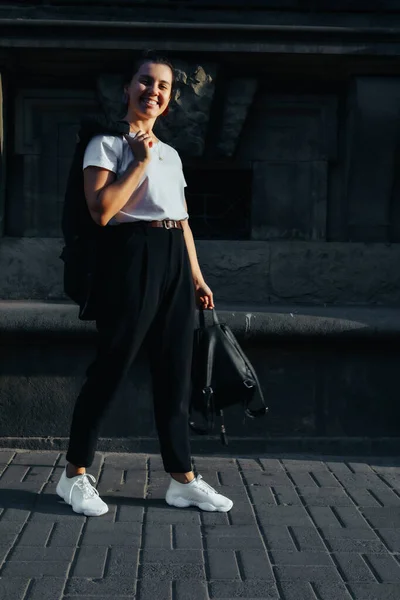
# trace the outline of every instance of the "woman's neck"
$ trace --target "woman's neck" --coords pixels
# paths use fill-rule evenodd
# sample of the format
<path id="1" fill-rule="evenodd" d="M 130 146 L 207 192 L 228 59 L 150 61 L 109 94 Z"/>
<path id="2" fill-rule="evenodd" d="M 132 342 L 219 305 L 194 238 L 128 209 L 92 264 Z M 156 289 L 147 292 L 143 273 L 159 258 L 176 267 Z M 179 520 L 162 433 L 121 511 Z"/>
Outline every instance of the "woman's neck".
<path id="1" fill-rule="evenodd" d="M 135 115 L 129 114 L 129 111 L 125 117 L 125 121 L 129 122 L 130 127 L 130 131 L 134 133 L 140 130 L 150 135 L 153 135 L 153 127 L 155 123 L 156 119 L 150 119 L 146 120 L 138 119 Z"/>

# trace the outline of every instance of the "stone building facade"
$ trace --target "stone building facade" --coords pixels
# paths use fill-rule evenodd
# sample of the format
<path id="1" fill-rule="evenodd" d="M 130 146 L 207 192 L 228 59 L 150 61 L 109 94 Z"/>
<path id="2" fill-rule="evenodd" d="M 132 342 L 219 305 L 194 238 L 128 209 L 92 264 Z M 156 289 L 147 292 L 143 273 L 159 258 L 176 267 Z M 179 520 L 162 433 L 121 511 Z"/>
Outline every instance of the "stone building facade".
<path id="1" fill-rule="evenodd" d="M 323 2 L 255 0 L 246 1 L 168 0 L 93 2 L 49 0 L 43 3 L 11 2 L 0 8 L 1 134 L 2 153 L 1 188 L 0 298 L 62 300 L 60 249 L 60 218 L 64 189 L 80 115 L 98 109 L 99 103 L 108 111 L 118 111 L 121 97 L 121 75 L 139 51 L 147 46 L 169 54 L 177 63 L 179 87 L 170 115 L 161 124 L 158 134 L 180 151 L 188 181 L 188 199 L 201 260 L 220 301 L 262 305 L 291 303 L 312 304 L 395 304 L 400 300 L 399 247 L 400 236 L 399 129 L 400 89 L 400 2 Z"/>
<path id="2" fill-rule="evenodd" d="M 148 47 L 169 55 L 178 69 L 178 89 L 169 115 L 159 123 L 158 135 L 180 151 L 188 184 L 188 202 L 201 265 L 217 301 L 251 351 L 272 409 L 270 420 L 250 431 L 263 440 L 267 434 L 317 436 L 396 435 L 399 415 L 397 387 L 398 349 L 386 355 L 390 339 L 398 348 L 400 284 L 400 0 L 394 0 L 157 0 L 43 0 L 39 2 L 12 0 L 0 4 L 0 331 L 3 341 L 0 345 L 0 440 L 11 435 L 20 441 L 25 436 L 66 438 L 71 410 L 91 349 L 91 326 L 80 323 L 63 295 L 60 222 L 65 183 L 82 114 L 100 110 L 120 114 L 123 75 L 140 51 Z M 106 427 L 106 437 L 155 436 L 145 383 L 139 377 L 126 393 L 139 389 L 140 417 L 133 417 L 122 400 Z M 242 436 L 242 421 L 232 419 L 233 432 Z M 312 341 L 312 345 L 293 346 L 302 339 Z"/>

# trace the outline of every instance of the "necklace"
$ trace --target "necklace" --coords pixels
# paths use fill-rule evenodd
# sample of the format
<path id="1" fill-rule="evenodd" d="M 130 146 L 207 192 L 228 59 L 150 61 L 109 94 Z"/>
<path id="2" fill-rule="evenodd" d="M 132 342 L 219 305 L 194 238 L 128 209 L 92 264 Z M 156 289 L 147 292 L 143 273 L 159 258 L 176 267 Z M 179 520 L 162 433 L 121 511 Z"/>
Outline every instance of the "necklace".
<path id="1" fill-rule="evenodd" d="M 161 144 L 160 140 L 159 140 L 156 145 L 157 149 L 158 157 L 160 161 L 163 161 L 163 156 L 161 152 Z"/>

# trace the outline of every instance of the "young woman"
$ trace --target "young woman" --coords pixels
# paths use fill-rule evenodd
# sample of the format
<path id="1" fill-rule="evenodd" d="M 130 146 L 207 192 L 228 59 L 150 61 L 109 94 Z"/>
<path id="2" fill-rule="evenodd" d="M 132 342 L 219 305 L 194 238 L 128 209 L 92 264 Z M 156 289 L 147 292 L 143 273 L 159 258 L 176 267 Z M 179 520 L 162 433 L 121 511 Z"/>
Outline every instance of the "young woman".
<path id="1" fill-rule="evenodd" d="M 57 492 L 76 512 L 99 517 L 109 509 L 90 482 L 94 477 L 85 473 L 93 460 L 102 417 L 142 345 L 148 346 L 153 385 L 154 410 L 164 468 L 172 477 L 165 497 L 167 504 L 178 507 L 197 506 L 203 510 L 228 512 L 233 505 L 232 501 L 221 495 L 192 472 L 188 423 L 188 410 L 195 307 L 195 297 L 202 309 L 214 308 L 213 295 L 203 278 L 198 262 L 184 194 L 185 181 L 179 156 L 173 148 L 157 139 L 152 130 L 158 117 L 167 111 L 174 87 L 174 69 L 166 59 L 146 57 L 139 61 L 132 78 L 125 90 L 128 100 L 126 119 L 130 125 L 130 134 L 124 137 L 96 136 L 89 143 L 85 153 L 83 166 L 86 199 L 92 217 L 98 225 L 98 252 L 99 260 L 97 329 L 99 334 L 97 359 L 88 369 L 86 381 L 77 400 L 73 416 L 66 467 L 57 486 Z"/>

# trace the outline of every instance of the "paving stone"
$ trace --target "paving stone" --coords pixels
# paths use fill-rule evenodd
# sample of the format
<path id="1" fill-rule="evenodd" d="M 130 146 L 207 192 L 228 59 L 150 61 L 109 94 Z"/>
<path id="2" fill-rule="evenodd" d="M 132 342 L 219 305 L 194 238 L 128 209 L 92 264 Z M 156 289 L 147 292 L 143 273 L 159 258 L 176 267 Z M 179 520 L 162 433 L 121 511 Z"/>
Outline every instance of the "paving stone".
<path id="1" fill-rule="evenodd" d="M 328 471 L 315 471 L 312 473 L 313 479 L 317 482 L 320 487 L 331 487 L 340 488 L 341 486 L 340 484 L 333 474 Z"/>
<path id="2" fill-rule="evenodd" d="M 5 545 L 1 543 L 1 539 L 0 542 L 0 566 L 4 560 L 12 547 L 12 544 L 9 544 Z"/>
<path id="3" fill-rule="evenodd" d="M 270 581 L 274 581 L 274 577 L 270 561 L 266 553 L 252 550 L 240 550 L 238 553 L 240 566 L 245 580 L 262 579 Z"/>
<path id="4" fill-rule="evenodd" d="M 392 552 L 400 552 L 400 529 L 380 528 L 378 532 L 388 546 Z"/>
<path id="5" fill-rule="evenodd" d="M 291 581 L 296 580 L 316 582 L 316 581 L 323 582 L 329 582 L 338 583 L 341 581 L 338 571 L 332 566 L 300 566 L 283 565 L 274 567 L 274 573 L 279 581 Z"/>
<path id="6" fill-rule="evenodd" d="M 34 579 L 26 600 L 61 600 L 63 597 L 63 591 L 65 584 L 65 579 L 57 577 L 48 577 L 48 576 L 41 579 Z"/>
<path id="7" fill-rule="evenodd" d="M 159 548 L 172 549 L 172 525 L 162 525 L 158 524 L 157 527 L 150 523 L 146 523 L 143 529 L 143 536 L 142 547 L 146 549 L 151 548 Z M 198 527 L 199 532 L 201 527 Z M 179 526 L 174 526 L 177 528 Z"/>
<path id="8" fill-rule="evenodd" d="M 200 550 L 175 550 L 155 549 L 143 550 L 141 556 L 141 563 L 144 564 L 148 563 L 193 564 L 203 564 L 203 552 Z"/>
<path id="9" fill-rule="evenodd" d="M 57 462 L 60 456 L 60 452 L 34 451 L 36 452 L 31 451 L 27 452 L 17 452 L 12 462 L 13 465 L 24 465 L 29 466 L 31 465 L 36 467 L 41 466 L 54 466 Z"/>
<path id="10" fill-rule="evenodd" d="M 106 559 L 108 552 L 106 547 L 92 547 L 81 547 L 78 551 L 71 575 L 75 577 L 99 578 L 103 577 Z"/>
<path id="11" fill-rule="evenodd" d="M 108 577 L 104 579 L 90 579 L 78 577 L 73 577 L 68 579 L 64 593 L 74 596 L 86 595 L 91 596 L 105 596 L 109 598 L 119 594 L 125 596 L 134 595 L 136 587 L 136 581 L 135 577 Z"/>
<path id="12" fill-rule="evenodd" d="M 312 518 L 315 523 L 317 527 L 321 528 L 330 527 L 342 528 L 341 524 L 333 511 L 331 507 L 320 507 L 312 506 L 308 508 Z"/>
<path id="13" fill-rule="evenodd" d="M 299 458 L 295 459 L 282 459 L 282 463 L 285 469 L 292 474 L 304 472 L 324 472 L 328 471 L 326 463 L 320 460 L 314 459 L 308 460 L 300 456 Z"/>
<path id="14" fill-rule="evenodd" d="M 203 545 L 200 527 L 193 525 L 185 526 L 187 525 L 172 525 L 171 536 L 173 547 L 177 549 L 202 549 Z M 171 541 L 170 544 L 168 547 L 171 547 Z"/>
<path id="15" fill-rule="evenodd" d="M 206 567 L 211 580 L 216 580 L 225 579 L 230 580 L 241 579 L 237 560 L 235 552 L 232 550 L 210 550 L 206 552 Z"/>
<path id="16" fill-rule="evenodd" d="M 293 552 L 271 551 L 271 560 L 272 564 L 277 565 L 306 566 L 332 566 L 333 564 L 329 554 L 322 552 L 303 552 L 301 551 Z"/>
<path id="17" fill-rule="evenodd" d="M 278 459 L 272 458 L 261 458 L 257 461 L 253 461 L 258 465 L 259 465 L 261 464 L 264 470 L 268 472 L 269 471 L 284 471 L 284 468 L 282 464 Z M 243 465 L 242 461 L 247 460 L 245 459 L 240 459 L 240 464 Z"/>
<path id="18" fill-rule="evenodd" d="M 336 553 L 334 556 L 339 566 L 341 574 L 346 582 L 369 582 L 374 583 L 377 581 L 371 570 L 361 556 L 355 553 Z"/>
<path id="19" fill-rule="evenodd" d="M 74 556 L 75 551 L 75 547 L 59 547 L 55 550 L 49 547 L 21 546 L 19 545 L 14 548 L 8 559 L 10 561 L 55 561 L 66 561 L 71 562 Z"/>
<path id="20" fill-rule="evenodd" d="M 6 561 L 3 566 L 2 571 L 2 576 L 6 577 L 9 576 L 13 577 L 16 576 L 24 576 L 32 578 L 44 576 L 66 577 L 71 564 L 67 561 L 58 561 L 54 560 L 52 561 Z"/>
<path id="21" fill-rule="evenodd" d="M 342 485 L 347 489 L 352 490 L 353 488 L 382 489 L 388 489 L 388 486 L 375 474 L 372 471 L 368 474 L 359 473 L 357 474 L 343 474 L 341 473 L 337 474 L 337 478 Z"/>
<path id="22" fill-rule="evenodd" d="M 251 508 L 245 511 L 241 510 L 237 510 L 234 508 L 228 513 L 209 513 L 209 515 L 227 515 L 226 523 L 234 526 L 239 525 L 249 525 L 256 526 L 256 518 L 254 513 Z M 222 520 L 220 521 L 216 521 L 215 524 L 225 524 Z M 206 524 L 214 524 L 210 521 L 203 523 Z"/>
<path id="23" fill-rule="evenodd" d="M 208 527 L 204 527 L 205 544 L 207 549 L 231 549 L 235 550 L 246 549 L 263 549 L 262 541 L 258 530 L 249 526 L 239 526 L 234 527 L 230 526 L 216 526 L 212 528 Z"/>
<path id="24" fill-rule="evenodd" d="M 323 536 L 327 543 L 331 551 L 336 552 L 376 553 L 386 553 L 386 549 L 374 532 L 370 529 L 358 528 L 341 529 L 337 528 L 323 528 L 322 530 Z"/>
<path id="25" fill-rule="evenodd" d="M 137 577 L 139 558 L 139 552 L 137 548 L 131 547 L 116 547 L 110 549 L 105 574 L 106 577 L 120 577 L 124 578 Z"/>
<path id="26" fill-rule="evenodd" d="M 291 480 L 288 476 L 284 471 L 280 472 L 271 473 L 251 471 L 247 471 L 244 475 L 246 485 L 250 487 L 255 486 L 269 487 L 274 486 L 284 486 L 289 487 L 293 485 Z"/>
<path id="27" fill-rule="evenodd" d="M 360 528 L 364 527 L 368 529 L 369 525 L 363 517 L 359 510 L 355 507 L 342 507 L 338 506 L 334 507 L 334 511 L 338 518 L 340 520 L 344 527 L 353 528 Z"/>
<path id="28" fill-rule="evenodd" d="M 24 524 L 31 514 L 31 510 L 22 510 L 15 508 L 6 508 L 1 516 L 1 522 L 13 522 L 17 523 Z"/>
<path id="29" fill-rule="evenodd" d="M 381 507 L 379 508 L 366 508 L 362 511 L 365 516 L 374 528 L 378 529 L 383 528 L 400 528 L 400 508 L 395 507 L 391 507 L 389 511 L 386 507 Z"/>
<path id="30" fill-rule="evenodd" d="M 155 524 L 159 523 L 164 524 L 191 524 L 200 525 L 200 518 L 198 508 L 183 510 L 165 508 L 165 505 L 159 507 L 149 507 L 147 511 L 147 521 Z"/>
<path id="31" fill-rule="evenodd" d="M 206 582 L 201 582 L 194 580 L 189 580 L 185 581 L 175 581 L 175 600 L 209 600 Z"/>
<path id="32" fill-rule="evenodd" d="M 10 578 L 0 577 L 0 599 L 5 600 L 23 600 L 30 581 L 27 577 L 15 578 L 17 577 Z"/>
<path id="33" fill-rule="evenodd" d="M 400 565 L 389 553 L 383 554 L 371 554 L 366 556 L 367 561 L 370 563 L 373 569 L 381 580 L 383 582 L 391 583 L 392 582 L 400 582 Z"/>
<path id="34" fill-rule="evenodd" d="M 157 599 L 161 600 L 172 600 L 172 582 L 165 580 L 158 580 L 146 579 L 138 582 L 138 600 L 153 600 Z"/>
<path id="35" fill-rule="evenodd" d="M 95 596 L 82 595 L 80 594 L 78 598 L 76 595 L 70 595 L 62 596 L 63 600 L 93 600 L 94 597 L 96 600 L 110 600 L 110 596 L 97 595 Z M 136 594 L 134 595 L 129 595 L 119 596 L 113 595 L 111 600 L 137 600 L 138 598 Z"/>
<path id="36" fill-rule="evenodd" d="M 289 532 L 287 527 L 277 526 L 269 526 L 267 527 L 263 527 L 262 530 L 267 549 L 272 550 L 293 552 L 297 550 L 297 548 Z"/>
<path id="37" fill-rule="evenodd" d="M 15 465 L 10 465 L 2 474 L 0 481 L 0 489 L 5 489 L 20 484 L 22 480 L 26 474 L 29 468 L 28 466 Z"/>
<path id="38" fill-rule="evenodd" d="M 293 481 L 295 486 L 300 487 L 309 487 L 318 489 L 319 487 L 318 485 L 309 472 L 302 471 L 298 472 L 299 471 L 295 471 L 291 474 L 291 478 Z"/>
<path id="39" fill-rule="evenodd" d="M 43 523 L 33 523 L 29 522 L 26 526 L 19 540 L 19 545 L 24 546 L 45 546 L 48 539 L 54 527 L 54 523 L 49 522 Z M 1 522 L 0 524 L 0 530 L 1 528 Z"/>
<path id="40" fill-rule="evenodd" d="M 275 585 L 264 580 L 251 580 L 253 581 L 239 582 L 217 581 L 211 581 L 209 587 L 211 598 L 215 598 L 219 600 L 237 598 L 257 599 L 280 600 L 278 592 Z"/>
<path id="41" fill-rule="evenodd" d="M 311 586 L 310 582 L 302 582 L 296 581 L 294 582 L 280 582 L 279 588 L 283 595 L 280 597 L 284 600 L 316 600 L 316 597 Z"/>
<path id="42" fill-rule="evenodd" d="M 327 506 L 344 507 L 353 506 L 353 502 L 351 500 L 341 488 L 319 488 L 299 487 L 298 491 L 308 506 Z"/>
<path id="43" fill-rule="evenodd" d="M 251 501 L 258 507 L 265 505 L 272 506 L 276 506 L 277 502 L 273 493 L 271 487 L 261 486 L 259 487 L 253 486 L 248 488 Z M 293 487 L 285 487 L 287 488 L 281 486 L 276 488 L 285 490 L 288 489 L 293 491 L 297 495 Z"/>
<path id="44" fill-rule="evenodd" d="M 238 470 L 228 469 L 223 468 L 222 470 L 218 471 L 218 478 L 220 482 L 220 487 L 218 487 L 218 491 L 224 495 L 225 495 L 226 491 L 224 488 L 230 486 L 238 486 L 243 487 L 243 481 L 239 471 Z"/>
<path id="45" fill-rule="evenodd" d="M 351 597 L 343 584 L 326 584 L 318 582 L 312 582 L 314 583 L 297 581 L 295 582 L 284 582 L 280 583 L 280 588 L 282 591 L 284 600 L 316 600 L 317 597 L 320 600 L 351 600 Z"/>
<path id="46" fill-rule="evenodd" d="M 400 507 L 400 497 L 396 494 L 391 489 L 387 488 L 388 489 L 374 489 L 373 491 L 374 495 L 379 501 L 382 504 L 386 507 Z"/>
<path id="47" fill-rule="evenodd" d="M 325 546 L 318 533 L 316 529 L 311 527 L 291 527 L 290 530 L 294 538 L 297 543 L 297 546 L 300 551 L 322 551 L 326 550 Z"/>
<path id="48" fill-rule="evenodd" d="M 202 525 L 231 525 L 231 517 L 237 517 L 241 515 L 242 511 L 237 510 L 235 506 L 229 513 L 216 512 L 204 512 L 200 514 L 200 518 Z M 254 515 L 253 517 L 253 523 L 255 526 Z M 252 514 L 251 508 L 249 508 Z"/>
<path id="49" fill-rule="evenodd" d="M 146 471 L 146 466 L 148 457 L 143 454 L 121 453 L 111 453 L 103 456 L 104 460 L 104 466 L 105 470 L 108 466 L 113 466 L 121 469 L 125 469 L 136 470 L 141 472 Z M 154 463 L 158 457 L 151 457 L 151 464 L 155 464 Z M 161 461 L 158 461 L 160 465 L 161 465 Z"/>
<path id="50" fill-rule="evenodd" d="M 144 513 L 144 507 L 139 505 L 123 505 L 119 507 L 116 517 L 116 522 L 142 522 Z"/>
<path id="51" fill-rule="evenodd" d="M 282 467 L 277 459 L 263 459 L 259 461 L 257 459 L 247 458 L 238 458 L 237 461 L 239 467 L 242 471 L 253 470 L 257 472 L 263 470 L 260 463 L 263 460 L 275 466 L 270 467 L 276 470 L 282 470 Z"/>
<path id="52" fill-rule="evenodd" d="M 51 533 L 49 541 L 49 546 L 56 552 L 56 548 L 61 547 L 74 546 L 78 543 L 83 527 L 83 522 L 79 519 L 76 523 L 72 520 L 54 523 L 54 527 Z"/>
<path id="53" fill-rule="evenodd" d="M 274 486 L 271 490 L 273 496 L 274 504 L 284 506 L 302 506 L 302 502 L 295 488 L 293 487 L 286 487 Z"/>
<path id="54" fill-rule="evenodd" d="M 311 526 L 311 521 L 305 509 L 299 506 L 266 506 L 261 509 L 257 507 L 258 516 L 261 523 L 266 526 L 271 525 L 302 526 Z"/>
<path id="55" fill-rule="evenodd" d="M 102 546 L 100 545 L 113 546 L 128 546 L 139 547 L 140 543 L 142 527 L 140 523 L 105 523 L 98 519 L 90 519 L 81 541 L 81 545 Z"/>
<path id="56" fill-rule="evenodd" d="M 170 581 L 177 579 L 190 579 L 205 580 L 206 578 L 203 565 L 197 564 L 176 564 L 154 563 L 150 563 L 148 564 L 141 564 L 139 571 L 139 577 L 144 579 L 148 578 L 153 579 L 164 579 Z"/>
<path id="57" fill-rule="evenodd" d="M 7 465 L 11 460 L 16 453 L 12 451 L 2 450 L 0 450 L 0 465 Z"/>
<path id="58" fill-rule="evenodd" d="M 311 584 L 315 591 L 315 597 L 319 600 L 352 600 L 352 598 L 349 593 L 349 592 L 344 584 L 336 584 L 321 582 L 314 582 Z"/>
<path id="59" fill-rule="evenodd" d="M 359 507 L 380 507 L 381 503 L 374 497 L 368 489 L 355 488 L 351 490 L 350 489 L 349 493 L 354 503 Z"/>
<path id="60" fill-rule="evenodd" d="M 354 596 L 358 600 L 399 600 L 400 596 L 400 585 L 387 583 L 381 584 L 376 583 L 374 584 L 351 584 L 350 588 Z"/>

